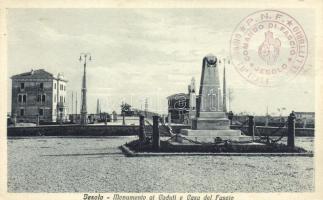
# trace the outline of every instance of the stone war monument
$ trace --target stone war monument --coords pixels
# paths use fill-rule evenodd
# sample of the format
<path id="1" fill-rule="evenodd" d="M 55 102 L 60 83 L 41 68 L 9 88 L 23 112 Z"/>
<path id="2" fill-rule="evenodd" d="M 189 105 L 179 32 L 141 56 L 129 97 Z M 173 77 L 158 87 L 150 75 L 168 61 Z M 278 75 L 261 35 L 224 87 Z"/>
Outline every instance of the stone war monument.
<path id="1" fill-rule="evenodd" d="M 230 130 L 230 122 L 226 115 L 223 111 L 223 105 L 221 95 L 220 82 L 219 78 L 218 61 L 215 55 L 209 54 L 203 58 L 202 66 L 202 70 L 199 93 L 196 104 L 196 116 L 192 120 L 192 129 L 182 129 L 181 132 L 182 135 L 190 139 L 205 142 L 214 142 L 215 139 L 219 137 L 222 139 L 240 140 L 241 134 L 241 130 Z"/>

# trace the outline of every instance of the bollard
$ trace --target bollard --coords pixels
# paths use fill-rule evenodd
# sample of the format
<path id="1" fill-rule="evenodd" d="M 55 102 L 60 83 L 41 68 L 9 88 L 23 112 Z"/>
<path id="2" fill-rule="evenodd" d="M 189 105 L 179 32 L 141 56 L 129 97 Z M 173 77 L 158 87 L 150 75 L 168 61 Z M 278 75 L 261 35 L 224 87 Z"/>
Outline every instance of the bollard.
<path id="1" fill-rule="evenodd" d="M 146 137 L 145 134 L 144 126 L 145 126 L 144 118 L 146 118 L 142 115 L 140 115 L 139 118 L 139 140 L 142 142 L 144 142 Z"/>
<path id="2" fill-rule="evenodd" d="M 255 139 L 254 136 L 255 138 L 255 125 L 254 116 L 249 116 L 249 120 L 248 118 L 249 124 L 248 131 L 249 135 L 252 135 L 252 141 L 256 140 Z"/>
<path id="3" fill-rule="evenodd" d="M 122 125 L 125 125 L 125 112 L 122 112 L 123 122 L 122 120 Z"/>
<path id="4" fill-rule="evenodd" d="M 36 120 L 36 126 L 39 126 L 39 115 L 37 115 Z"/>
<path id="5" fill-rule="evenodd" d="M 288 131 L 287 146 L 292 147 L 294 148 L 295 146 L 295 118 L 294 114 L 290 114 L 290 116 L 288 118 Z"/>
<path id="6" fill-rule="evenodd" d="M 160 145 L 160 139 L 158 121 L 159 121 L 158 118 L 160 117 L 156 116 L 153 116 L 153 134 L 152 136 L 153 150 L 157 151 L 158 149 L 159 151 Z"/>
<path id="7" fill-rule="evenodd" d="M 108 114 L 105 113 L 104 116 L 104 124 L 107 125 L 107 122 Z"/>

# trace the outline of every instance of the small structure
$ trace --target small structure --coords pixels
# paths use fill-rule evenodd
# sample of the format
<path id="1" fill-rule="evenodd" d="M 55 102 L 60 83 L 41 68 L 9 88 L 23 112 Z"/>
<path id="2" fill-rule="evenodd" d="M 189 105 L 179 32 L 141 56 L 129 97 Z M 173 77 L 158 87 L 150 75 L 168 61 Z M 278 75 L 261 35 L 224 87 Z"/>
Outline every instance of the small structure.
<path id="1" fill-rule="evenodd" d="M 230 130 L 230 122 L 226 115 L 223 111 L 223 107 L 221 95 L 217 58 L 211 54 L 203 58 L 202 72 L 200 86 L 199 95 L 197 103 L 197 107 L 196 116 L 192 121 L 192 129 L 182 129 L 181 134 L 186 136 L 194 140 L 212 142 L 220 137 L 220 138 L 225 139 L 234 139 L 239 140 L 241 136 L 240 130 Z"/>
<path id="2" fill-rule="evenodd" d="M 66 90 L 67 82 L 61 73 L 56 76 L 42 69 L 37 70 L 32 70 L 29 72 L 18 74 L 11 77 L 12 81 L 12 109 L 11 114 L 16 117 L 17 122 L 30 122 L 37 123 L 38 119 L 41 122 L 62 122 L 68 120 L 67 104 L 67 88 Z"/>
<path id="3" fill-rule="evenodd" d="M 186 118 L 187 120 L 186 114 L 187 116 L 189 115 L 190 107 L 190 101 L 189 94 L 181 93 L 177 93 L 179 94 L 174 94 L 170 96 L 167 97 L 168 103 L 168 112 L 172 123 L 183 124 L 185 120 Z"/>

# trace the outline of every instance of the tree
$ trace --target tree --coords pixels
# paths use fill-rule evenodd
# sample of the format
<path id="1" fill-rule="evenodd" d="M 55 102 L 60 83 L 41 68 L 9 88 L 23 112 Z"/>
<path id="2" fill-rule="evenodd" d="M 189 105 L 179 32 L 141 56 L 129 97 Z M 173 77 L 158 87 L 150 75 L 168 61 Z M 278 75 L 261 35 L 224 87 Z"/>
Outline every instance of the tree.
<path id="1" fill-rule="evenodd" d="M 125 115 L 132 115 L 133 111 L 131 109 L 131 105 L 125 102 L 126 103 L 122 103 L 121 106 L 121 113 L 125 113 Z"/>

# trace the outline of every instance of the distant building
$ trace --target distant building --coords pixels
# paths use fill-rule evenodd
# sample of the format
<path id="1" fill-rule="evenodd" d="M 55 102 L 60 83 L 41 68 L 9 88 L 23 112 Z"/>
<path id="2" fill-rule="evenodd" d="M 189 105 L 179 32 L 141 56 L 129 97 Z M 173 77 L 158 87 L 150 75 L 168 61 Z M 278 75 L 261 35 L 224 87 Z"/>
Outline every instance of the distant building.
<path id="1" fill-rule="evenodd" d="M 314 120 L 315 118 L 315 113 L 313 112 L 294 112 L 295 115 L 297 119 L 301 119 Z"/>
<path id="2" fill-rule="evenodd" d="M 67 110 L 67 101 L 66 97 L 67 92 L 66 88 L 67 82 L 60 73 L 57 77 L 50 73 L 42 69 L 37 70 L 32 70 L 28 72 L 12 76 L 12 109 L 11 114 L 17 118 L 17 122 L 36 122 L 38 115 L 40 121 L 47 122 L 65 121 L 68 119 Z"/>

